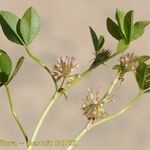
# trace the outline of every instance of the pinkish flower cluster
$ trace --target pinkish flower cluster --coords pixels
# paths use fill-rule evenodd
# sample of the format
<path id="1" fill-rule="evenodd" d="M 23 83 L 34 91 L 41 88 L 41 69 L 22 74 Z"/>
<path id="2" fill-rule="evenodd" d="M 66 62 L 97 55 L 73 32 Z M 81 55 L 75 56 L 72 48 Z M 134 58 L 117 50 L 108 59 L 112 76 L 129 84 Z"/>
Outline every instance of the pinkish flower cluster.
<path id="1" fill-rule="evenodd" d="M 138 57 L 133 54 L 135 53 L 128 53 L 124 55 L 120 58 L 120 61 L 122 65 L 125 69 L 127 71 L 135 71 L 139 64 L 138 59 Z"/>
<path id="2" fill-rule="evenodd" d="M 92 89 L 88 89 L 88 91 L 85 97 L 85 102 L 82 107 L 83 113 L 89 120 L 92 119 L 94 120 L 98 118 L 104 117 L 105 113 L 106 114 L 104 110 L 104 102 L 100 101 L 102 100 L 100 97 L 99 92 L 97 89 L 96 94 Z"/>
<path id="3" fill-rule="evenodd" d="M 53 71 L 53 75 L 56 80 L 57 81 L 58 81 L 63 78 L 63 79 L 67 79 L 67 78 L 72 76 L 72 73 L 75 69 L 76 67 L 77 69 L 78 65 L 79 64 L 75 63 L 75 59 L 76 58 L 67 56 L 63 57 L 61 55 L 60 59 L 59 57 L 55 66 L 54 64 Z"/>

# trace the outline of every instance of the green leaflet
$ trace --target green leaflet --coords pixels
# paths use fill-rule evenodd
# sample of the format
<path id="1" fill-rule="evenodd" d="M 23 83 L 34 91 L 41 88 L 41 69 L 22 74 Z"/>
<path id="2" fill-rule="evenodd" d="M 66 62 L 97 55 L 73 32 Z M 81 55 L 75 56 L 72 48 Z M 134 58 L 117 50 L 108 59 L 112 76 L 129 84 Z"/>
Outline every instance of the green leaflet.
<path id="1" fill-rule="evenodd" d="M 150 21 L 138 21 L 140 22 L 136 22 L 133 27 L 133 31 L 131 37 L 132 40 L 136 40 L 137 39 L 144 34 L 144 30 L 150 23 Z"/>
<path id="2" fill-rule="evenodd" d="M 120 28 L 123 34 L 125 34 L 124 27 L 124 20 L 126 13 L 124 11 L 117 9 L 116 8 L 116 12 L 115 17 L 117 21 L 118 25 Z"/>
<path id="3" fill-rule="evenodd" d="M 100 65 L 101 64 L 102 64 L 107 61 L 110 57 L 111 53 L 110 50 L 108 50 L 102 49 L 103 46 L 105 41 L 104 37 L 101 35 L 100 34 L 99 39 L 97 36 L 94 30 L 90 27 L 90 31 L 93 43 L 95 50 L 95 57 L 93 62 L 89 69 L 92 69 Z"/>
<path id="4" fill-rule="evenodd" d="M 2 28 L 5 35 L 9 40 L 18 44 L 22 44 L 21 45 L 23 44 L 17 32 L 17 24 L 19 20 L 19 18 L 14 14 L 10 12 L 6 11 L 0 11 L 0 23 Z"/>
<path id="5" fill-rule="evenodd" d="M 90 27 L 89 26 L 91 35 L 94 48 L 96 53 L 98 53 L 103 46 L 105 41 L 104 37 L 101 35 L 100 34 L 99 39 L 97 36 L 94 30 Z"/>
<path id="6" fill-rule="evenodd" d="M 21 67 L 24 61 L 24 57 L 20 57 L 13 72 L 8 82 L 7 83 L 8 85 L 10 81 L 13 80 L 13 79 L 16 75 Z"/>
<path id="7" fill-rule="evenodd" d="M 143 63 L 149 60 L 150 58 L 150 56 L 146 55 L 138 57 L 139 63 Z"/>
<path id="8" fill-rule="evenodd" d="M 133 11 L 130 11 L 126 13 L 124 11 L 117 9 L 116 10 L 115 18 L 117 22 L 117 24 L 112 20 L 109 18 L 107 18 L 107 28 L 110 34 L 119 41 L 117 49 L 118 52 L 121 53 L 125 51 L 128 47 L 131 41 L 132 41 L 138 38 L 144 33 L 144 29 L 149 25 L 150 21 L 142 21 L 136 22 L 134 25 L 133 20 Z"/>
<path id="9" fill-rule="evenodd" d="M 5 52 L 1 50 L 0 51 L 0 86 L 4 85 L 7 81 L 11 73 L 12 67 L 12 63 L 9 57 L 6 52 Z"/>
<path id="10" fill-rule="evenodd" d="M 126 43 L 129 44 L 131 40 L 131 36 L 133 28 L 133 11 L 129 11 L 126 15 L 124 19 L 124 27 L 126 38 Z"/>
<path id="11" fill-rule="evenodd" d="M 105 41 L 105 40 L 103 36 L 99 36 L 98 45 L 97 51 L 98 53 L 103 46 Z"/>
<path id="12" fill-rule="evenodd" d="M 28 9 L 23 16 L 22 19 L 20 19 L 14 14 L 10 12 L 4 11 L 0 11 L 0 23 L 2 27 L 4 33 L 9 40 L 18 44 L 23 45 L 29 45 L 34 39 L 37 35 L 40 29 L 40 19 L 37 13 L 34 8 L 32 8 L 32 7 Z"/>
<path id="13" fill-rule="evenodd" d="M 90 30 L 90 31 L 92 39 L 93 45 L 95 49 L 96 50 L 97 50 L 98 42 L 98 38 L 94 30 L 90 27 L 89 26 Z"/>
<path id="14" fill-rule="evenodd" d="M 136 76 L 136 80 L 139 86 L 140 90 L 142 90 L 144 92 L 149 92 L 150 90 L 150 65 L 149 64 L 141 63 L 138 67 L 135 74 Z"/>
<path id="15" fill-rule="evenodd" d="M 107 29 L 108 31 L 112 36 L 118 40 L 121 40 L 123 38 L 122 35 L 121 31 L 118 25 L 113 21 L 109 18 L 107 18 Z"/>
<path id="16" fill-rule="evenodd" d="M 37 13 L 34 8 L 32 8 L 32 7 L 28 9 L 25 13 L 20 21 L 19 26 L 19 31 L 23 40 L 27 46 L 28 45 L 34 40 L 34 39 L 37 35 L 40 29 L 40 19 Z"/>
<path id="17" fill-rule="evenodd" d="M 18 72 L 24 60 L 24 57 L 21 57 L 18 61 L 16 66 L 11 76 L 12 68 L 12 63 L 10 58 L 7 53 L 2 50 L 0 50 L 0 86 L 4 85 L 5 84 L 9 84 L 9 83 L 15 76 Z"/>

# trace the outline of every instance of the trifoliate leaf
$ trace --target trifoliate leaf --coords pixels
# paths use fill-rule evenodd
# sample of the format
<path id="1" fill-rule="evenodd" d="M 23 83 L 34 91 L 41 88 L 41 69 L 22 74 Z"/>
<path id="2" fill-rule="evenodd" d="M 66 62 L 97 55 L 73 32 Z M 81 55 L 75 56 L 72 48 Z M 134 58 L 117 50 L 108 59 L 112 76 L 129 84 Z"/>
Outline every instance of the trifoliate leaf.
<path id="1" fill-rule="evenodd" d="M 12 67 L 12 63 L 9 57 L 6 52 L 5 52 L 1 50 L 0 51 L 0 86 L 4 85 L 7 81 L 11 73 Z"/>
<path id="2" fill-rule="evenodd" d="M 150 23 L 150 21 L 138 21 L 140 22 L 136 22 L 133 27 L 132 37 L 131 35 L 132 40 L 136 40 L 137 39 L 141 36 L 143 35 L 144 31 L 144 30 Z"/>
<path id="3" fill-rule="evenodd" d="M 23 40 L 27 46 L 28 45 L 34 40 L 34 39 L 37 35 L 40 29 L 40 19 L 37 13 L 34 8 L 32 8 L 32 7 L 28 9 L 25 13 L 20 21 L 19 26 L 19 31 Z"/>
<path id="4" fill-rule="evenodd" d="M 131 36 L 133 29 L 133 11 L 129 11 L 126 15 L 124 19 L 124 27 L 126 38 L 126 42 L 129 44 L 131 40 Z"/>
<path id="5" fill-rule="evenodd" d="M 114 21 L 109 18 L 107 18 L 107 29 L 110 34 L 115 38 L 118 40 L 124 39 L 123 38 L 122 33 L 119 27 Z"/>
<path id="6" fill-rule="evenodd" d="M 18 44 L 24 45 L 23 44 L 23 43 L 20 38 L 17 32 L 17 24 L 19 20 L 19 18 L 14 14 L 10 12 L 6 11 L 0 11 L 0 23 L 3 31 L 5 35 L 9 40 Z"/>
<path id="7" fill-rule="evenodd" d="M 143 63 L 141 63 L 138 67 L 135 74 L 136 76 L 136 80 L 139 86 L 140 90 L 145 91 L 143 92 L 147 92 L 150 91 L 150 65 Z"/>

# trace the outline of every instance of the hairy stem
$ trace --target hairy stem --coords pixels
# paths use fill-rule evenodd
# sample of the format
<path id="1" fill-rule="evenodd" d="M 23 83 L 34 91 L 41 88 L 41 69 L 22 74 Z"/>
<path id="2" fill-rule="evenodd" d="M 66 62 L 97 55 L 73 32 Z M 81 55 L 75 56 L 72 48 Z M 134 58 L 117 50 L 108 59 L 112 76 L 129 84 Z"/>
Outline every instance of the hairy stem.
<path id="1" fill-rule="evenodd" d="M 32 144 L 35 140 L 40 129 L 49 111 L 53 105 L 60 96 L 61 94 L 59 92 L 55 92 L 48 104 L 44 110 L 44 111 L 41 116 L 33 133 L 33 135 L 30 142 L 29 141 L 29 145 L 28 150 L 32 150 L 33 146 L 33 144 Z"/>
<path id="2" fill-rule="evenodd" d="M 49 74 L 52 78 L 55 85 L 56 91 L 58 87 L 57 84 L 57 83 L 53 75 L 52 74 L 51 70 L 43 63 L 45 62 L 43 62 L 38 58 L 31 53 L 30 49 L 26 46 L 24 46 L 28 55 L 29 55 L 31 59 L 32 59 L 38 64 L 44 68 Z"/>
<path id="3" fill-rule="evenodd" d="M 10 91 L 7 85 L 5 85 L 6 90 L 8 98 L 11 111 L 12 114 L 17 124 L 20 129 L 20 130 L 24 137 L 27 145 L 28 147 L 28 143 L 29 139 L 26 133 L 26 132 L 18 118 L 13 106 L 13 104 L 11 96 Z"/>
<path id="4" fill-rule="evenodd" d="M 116 118 L 123 114 L 124 113 L 130 108 L 132 107 L 142 94 L 141 92 L 136 95 L 138 96 L 136 96 L 132 99 L 130 100 L 127 106 L 126 106 L 120 111 L 116 113 L 115 113 L 112 115 L 102 119 L 94 123 L 94 124 L 87 128 L 87 126 L 81 130 L 81 131 L 77 136 L 75 139 L 75 144 L 77 144 L 84 135 L 88 133 L 88 131 L 89 131 L 94 128 L 100 125 L 101 124 Z M 71 145 L 65 150 L 72 150 L 75 146 L 76 145 Z"/>

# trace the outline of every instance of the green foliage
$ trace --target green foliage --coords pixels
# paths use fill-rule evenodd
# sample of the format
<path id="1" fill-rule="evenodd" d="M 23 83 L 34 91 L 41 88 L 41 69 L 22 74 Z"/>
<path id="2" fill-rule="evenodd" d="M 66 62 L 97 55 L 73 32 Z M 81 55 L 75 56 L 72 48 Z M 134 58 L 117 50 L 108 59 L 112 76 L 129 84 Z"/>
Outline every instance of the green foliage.
<path id="1" fill-rule="evenodd" d="M 100 64 L 104 64 L 104 62 L 108 60 L 110 58 L 111 52 L 108 50 L 102 49 L 105 41 L 104 37 L 100 35 L 98 39 L 98 37 L 94 30 L 90 27 L 90 31 L 94 47 L 95 51 L 95 57 L 93 62 L 91 66 L 90 65 L 90 69 L 92 69 L 100 65 Z"/>
<path id="2" fill-rule="evenodd" d="M 0 86 L 4 85 L 5 84 L 9 84 L 9 83 L 15 76 L 18 72 L 24 60 L 24 57 L 21 57 L 18 61 L 16 66 L 11 76 L 12 68 L 12 63 L 10 58 L 7 53 L 2 50 L 0 50 Z"/>
<path id="3" fill-rule="evenodd" d="M 122 40 L 119 41 L 117 47 L 117 51 L 118 53 L 122 53 L 130 46 L 124 42 L 126 41 L 122 39 Z"/>
<path id="4" fill-rule="evenodd" d="M 115 70 L 120 74 L 120 79 L 123 79 L 124 75 L 129 71 L 127 70 L 126 69 L 121 63 L 116 65 L 112 68 Z"/>
<path id="5" fill-rule="evenodd" d="M 4 11 L 0 11 L 0 23 L 2 28 L 5 35 L 9 40 L 18 44 L 22 44 L 21 45 L 23 44 L 17 32 L 17 26 L 19 19 L 16 15 L 10 12 Z"/>
<path id="6" fill-rule="evenodd" d="M 125 35 L 124 26 L 124 18 L 126 14 L 124 11 L 117 9 L 116 8 L 116 12 L 115 17 L 117 21 L 118 25 L 120 29 L 123 34 L 123 37 Z"/>
<path id="7" fill-rule="evenodd" d="M 123 39 L 123 35 L 119 27 L 114 21 L 109 18 L 107 18 L 107 28 L 109 32 L 112 36 L 118 40 L 119 40 Z"/>
<path id="8" fill-rule="evenodd" d="M 137 69 L 135 74 L 137 83 L 138 83 L 140 90 L 146 93 L 149 92 L 150 92 L 150 65 L 145 63 L 140 63 L 140 64 Z"/>
<path id="9" fill-rule="evenodd" d="M 150 56 L 146 55 L 138 57 L 139 63 L 143 63 L 149 60 L 150 58 Z"/>
<path id="10" fill-rule="evenodd" d="M 105 40 L 103 36 L 99 36 L 99 37 L 98 43 L 97 54 L 102 47 L 103 47 Z"/>
<path id="11" fill-rule="evenodd" d="M 138 21 L 140 22 L 136 22 L 133 27 L 133 32 L 132 33 L 131 40 L 135 40 L 139 38 L 139 37 L 143 35 L 144 31 L 144 30 L 150 23 L 150 21 Z"/>
<path id="12" fill-rule="evenodd" d="M 20 19 L 14 14 L 10 12 L 4 11 L 0 11 L 0 23 L 2 27 L 4 33 L 9 40 L 18 44 L 23 45 L 29 45 L 34 39 L 37 35 L 40 29 L 40 19 L 34 8 L 30 7 L 25 13 L 21 19 Z"/>
<path id="13" fill-rule="evenodd" d="M 95 49 L 95 53 L 98 53 L 101 48 L 103 47 L 105 40 L 103 36 L 101 35 L 100 34 L 99 39 L 97 36 L 94 30 L 90 27 L 89 26 L 90 30 L 90 31 L 93 43 Z"/>
<path id="14" fill-rule="evenodd" d="M 119 41 L 117 49 L 118 53 L 121 53 L 125 51 L 128 47 L 131 41 L 132 41 L 138 38 L 143 35 L 144 31 L 145 28 L 149 25 L 150 21 L 142 21 L 136 22 L 134 25 L 133 20 L 134 11 L 130 11 L 126 13 L 124 11 L 117 9 L 116 12 L 115 16 L 117 23 L 109 18 L 107 18 L 107 27 L 108 31 L 113 37 Z"/>
<path id="15" fill-rule="evenodd" d="M 22 39 L 25 43 L 27 45 L 29 45 L 37 35 L 40 29 L 40 19 L 37 13 L 34 8 L 33 9 L 32 7 L 28 9 L 25 13 L 20 21 L 20 24 L 19 29 Z"/>
<path id="16" fill-rule="evenodd" d="M 8 82 L 7 83 L 7 84 L 15 77 L 22 65 L 24 61 L 24 57 L 23 57 L 19 58 L 19 59 L 13 72 Z"/>
<path id="17" fill-rule="evenodd" d="M 105 63 L 111 56 L 111 51 L 109 50 L 102 49 L 102 50 L 98 52 L 100 53 L 97 53 L 93 63 L 92 64 L 90 68 L 91 69 L 95 68 L 100 65 Z"/>
<path id="18" fill-rule="evenodd" d="M 8 80 L 11 73 L 12 67 L 12 63 L 9 57 L 6 52 L 5 52 L 1 50 L 0 51 L 0 86 L 4 85 L 7 81 Z"/>
<path id="19" fill-rule="evenodd" d="M 124 27 L 126 39 L 126 43 L 129 44 L 131 40 L 131 35 L 133 28 L 133 11 L 129 11 L 125 16 L 124 21 Z"/>

